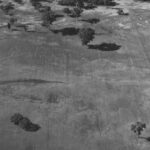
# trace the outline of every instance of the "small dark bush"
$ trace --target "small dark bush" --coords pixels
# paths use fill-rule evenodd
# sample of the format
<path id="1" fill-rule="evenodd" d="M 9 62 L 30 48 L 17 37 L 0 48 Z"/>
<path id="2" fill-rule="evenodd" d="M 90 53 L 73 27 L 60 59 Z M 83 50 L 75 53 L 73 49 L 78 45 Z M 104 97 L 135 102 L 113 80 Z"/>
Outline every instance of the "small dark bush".
<path id="1" fill-rule="evenodd" d="M 146 128 L 146 124 L 142 122 L 138 122 L 140 121 L 136 122 L 135 124 L 131 124 L 131 131 L 133 131 L 136 135 L 137 133 L 138 138 L 142 133 L 145 128 Z"/>
<path id="2" fill-rule="evenodd" d="M 10 121 L 11 119 L 11 122 L 18 126 L 26 131 L 33 132 L 35 132 L 39 130 L 40 128 L 40 126 L 31 122 L 27 117 L 25 117 L 22 115 L 18 113 L 15 113 L 12 117 L 11 115 Z"/>
<path id="3" fill-rule="evenodd" d="M 94 39 L 95 31 L 93 29 L 89 28 L 82 28 L 81 30 L 80 28 L 79 35 L 79 36 L 81 40 L 83 45 L 87 45 L 90 41 Z"/>
<path id="4" fill-rule="evenodd" d="M 107 43 L 103 42 L 105 43 L 94 45 L 88 45 L 88 48 L 91 49 L 95 49 L 103 51 L 114 51 L 118 50 L 121 46 L 114 43 Z"/>
<path id="5" fill-rule="evenodd" d="M 60 5 L 71 6 L 75 6 L 76 2 L 76 0 L 61 0 L 58 2 Z"/>
<path id="6" fill-rule="evenodd" d="M 67 27 L 69 28 L 65 28 L 58 30 L 51 30 L 53 33 L 57 34 L 58 33 L 62 33 L 63 36 L 73 36 L 78 34 L 79 33 L 79 29 L 77 28 L 71 27 Z"/>
<path id="7" fill-rule="evenodd" d="M 23 4 L 23 0 L 14 0 L 15 2 L 19 4 Z"/>

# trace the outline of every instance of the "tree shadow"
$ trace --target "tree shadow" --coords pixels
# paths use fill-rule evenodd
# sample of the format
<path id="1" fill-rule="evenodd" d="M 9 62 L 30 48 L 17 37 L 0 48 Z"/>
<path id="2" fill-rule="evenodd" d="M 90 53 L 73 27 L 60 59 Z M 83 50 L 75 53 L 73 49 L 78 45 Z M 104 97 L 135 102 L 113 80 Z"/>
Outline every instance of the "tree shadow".
<path id="1" fill-rule="evenodd" d="M 73 36 L 78 34 L 79 33 L 79 29 L 77 28 L 72 27 L 69 27 L 65 28 L 57 30 L 51 30 L 52 32 L 56 34 L 60 33 L 64 36 Z"/>
<path id="2" fill-rule="evenodd" d="M 89 50 L 90 49 L 94 49 L 102 51 L 115 51 L 121 48 L 121 46 L 114 43 L 102 43 L 102 44 L 88 45 Z"/>
<path id="3" fill-rule="evenodd" d="M 147 141 L 148 142 L 150 142 L 150 137 L 140 137 L 138 138 L 143 139 Z"/>

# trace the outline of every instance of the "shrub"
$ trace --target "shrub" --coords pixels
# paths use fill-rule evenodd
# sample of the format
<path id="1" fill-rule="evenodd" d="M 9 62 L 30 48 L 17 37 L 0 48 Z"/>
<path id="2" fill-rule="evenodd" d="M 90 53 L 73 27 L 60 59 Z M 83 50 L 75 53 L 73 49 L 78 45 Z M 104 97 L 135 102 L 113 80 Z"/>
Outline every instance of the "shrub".
<path id="1" fill-rule="evenodd" d="M 38 125 L 33 123 L 26 117 L 25 117 L 19 113 L 15 113 L 15 114 L 11 116 L 10 121 L 21 128 L 26 131 L 33 132 L 34 132 L 38 131 L 41 127 Z"/>
<path id="2" fill-rule="evenodd" d="M 95 31 L 93 29 L 89 28 L 82 28 L 81 30 L 80 28 L 79 35 L 79 36 L 81 40 L 83 45 L 87 45 L 90 41 L 94 39 Z"/>
<path id="3" fill-rule="evenodd" d="M 132 131 L 139 137 L 144 129 L 146 128 L 146 124 L 141 122 L 136 122 L 136 123 L 131 125 L 131 131 Z"/>

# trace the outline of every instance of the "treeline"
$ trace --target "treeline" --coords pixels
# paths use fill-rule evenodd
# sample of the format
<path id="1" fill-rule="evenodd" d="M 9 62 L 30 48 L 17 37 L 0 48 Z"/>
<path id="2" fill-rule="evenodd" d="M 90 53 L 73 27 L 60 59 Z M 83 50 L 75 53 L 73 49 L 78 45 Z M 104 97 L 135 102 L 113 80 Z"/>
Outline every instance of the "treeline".
<path id="1" fill-rule="evenodd" d="M 86 5 L 97 5 L 95 6 L 100 5 L 110 5 L 108 4 L 112 3 L 113 0 L 60 0 L 59 3 L 61 5 L 74 6 L 79 5 L 77 6 L 84 7 Z"/>

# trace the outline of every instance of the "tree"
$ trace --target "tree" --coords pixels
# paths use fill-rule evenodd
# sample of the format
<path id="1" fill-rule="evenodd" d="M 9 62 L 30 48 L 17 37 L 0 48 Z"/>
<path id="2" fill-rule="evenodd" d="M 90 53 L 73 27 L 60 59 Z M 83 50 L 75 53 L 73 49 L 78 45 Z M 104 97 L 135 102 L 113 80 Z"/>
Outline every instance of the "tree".
<path id="1" fill-rule="evenodd" d="M 146 127 L 146 124 L 138 121 L 139 122 L 135 122 L 137 123 L 131 125 L 131 131 L 133 131 L 139 138 L 142 132 Z"/>
<path id="2" fill-rule="evenodd" d="M 75 6 L 76 4 L 76 0 L 60 0 L 58 3 L 61 5 L 71 6 Z"/>
<path id="3" fill-rule="evenodd" d="M 71 12 L 71 16 L 74 17 L 80 17 L 81 13 L 82 13 L 82 9 L 78 8 L 80 7 L 75 7 Z"/>
<path id="4" fill-rule="evenodd" d="M 71 12 L 72 11 L 68 8 L 64 8 L 63 12 L 67 14 L 70 14 Z"/>
<path id="5" fill-rule="evenodd" d="M 15 2 L 19 4 L 23 4 L 23 0 L 14 0 Z"/>
<path id="6" fill-rule="evenodd" d="M 94 39 L 95 31 L 93 29 L 89 28 L 82 28 L 81 30 L 80 28 L 79 35 L 79 36 L 81 40 L 83 45 L 87 45 L 90 41 Z"/>
<path id="7" fill-rule="evenodd" d="M 46 26 L 50 25 L 50 23 L 51 25 L 54 20 L 55 22 L 56 17 L 55 13 L 52 11 L 50 7 L 49 7 L 47 8 L 46 8 L 44 12 L 42 14 L 43 25 Z"/>
<path id="8" fill-rule="evenodd" d="M 14 4 L 13 4 L 10 2 L 5 5 L 2 5 L 1 8 L 7 15 L 11 10 L 14 10 Z"/>

